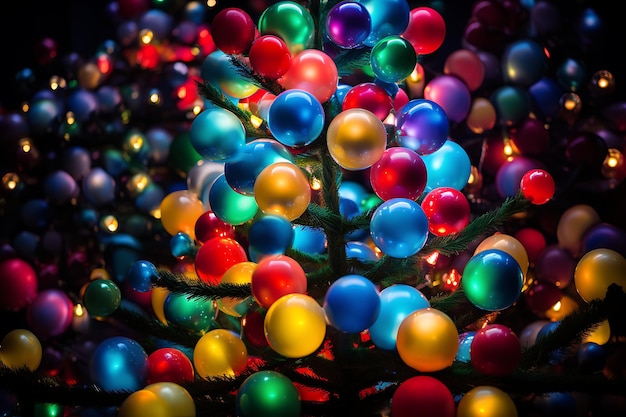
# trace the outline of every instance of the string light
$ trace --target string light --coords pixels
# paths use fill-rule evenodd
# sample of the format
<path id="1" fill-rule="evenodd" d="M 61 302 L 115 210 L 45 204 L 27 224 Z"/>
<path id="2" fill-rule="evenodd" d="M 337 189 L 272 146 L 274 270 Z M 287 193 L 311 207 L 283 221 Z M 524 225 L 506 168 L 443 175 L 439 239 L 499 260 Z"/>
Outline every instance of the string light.
<path id="1" fill-rule="evenodd" d="M 67 83 L 65 79 L 59 76 L 55 75 L 54 75 L 50 78 L 49 83 L 50 88 L 53 92 L 59 89 L 64 89 L 67 87 Z"/>
<path id="2" fill-rule="evenodd" d="M 144 29 L 140 31 L 139 35 L 139 39 L 142 44 L 146 45 L 151 44 L 154 38 L 154 33 L 149 29 Z"/>
<path id="3" fill-rule="evenodd" d="M 15 173 L 6 173 L 2 178 L 2 183 L 3 187 L 7 190 L 14 190 L 18 188 L 21 182 L 20 177 Z"/>
<path id="4" fill-rule="evenodd" d="M 119 227 L 119 223 L 116 217 L 112 215 L 105 215 L 102 219 L 100 223 L 102 228 L 107 231 L 113 233 L 117 231 Z"/>

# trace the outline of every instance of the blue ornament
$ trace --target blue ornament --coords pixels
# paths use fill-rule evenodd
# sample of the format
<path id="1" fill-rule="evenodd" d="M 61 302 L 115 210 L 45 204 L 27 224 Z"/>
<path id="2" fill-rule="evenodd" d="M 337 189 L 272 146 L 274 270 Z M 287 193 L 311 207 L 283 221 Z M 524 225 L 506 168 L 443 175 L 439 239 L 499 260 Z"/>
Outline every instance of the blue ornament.
<path id="1" fill-rule="evenodd" d="M 430 154 L 441 148 L 448 139 L 449 129 L 449 119 L 443 108 L 435 102 L 425 99 L 413 99 L 401 107 L 398 111 L 395 125 L 397 133 L 397 139 L 398 145 L 412 150 L 421 155 Z"/>
<path id="2" fill-rule="evenodd" d="M 548 65 L 548 58 L 542 46 L 538 43 L 529 39 L 522 39 L 510 43 L 506 48 L 501 59 L 502 71 L 503 78 L 507 84 L 512 84 L 522 86 L 528 86 L 539 80 L 546 72 Z"/>
<path id="3" fill-rule="evenodd" d="M 282 92 L 273 100 L 269 108 L 267 119 L 268 126 L 274 137 L 283 144 L 290 147 L 302 147 L 310 144 L 315 141 L 322 132 L 324 127 L 325 117 L 324 109 L 318 99 L 310 93 L 306 91 L 298 89 L 291 89 Z"/>
<path id="4" fill-rule="evenodd" d="M 449 187 L 460 191 L 466 186 L 471 174 L 471 162 L 467 153 L 463 147 L 449 138 L 439 149 L 427 155 L 422 155 L 422 160 L 426 167 L 427 177 L 424 195 L 436 188 L 443 187 Z"/>
<path id="5" fill-rule="evenodd" d="M 473 340 L 476 333 L 475 331 L 462 332 L 464 333 L 459 334 L 459 347 L 457 353 L 455 357 L 455 361 L 467 363 L 471 363 L 470 348 Z"/>
<path id="6" fill-rule="evenodd" d="M 535 112 L 540 118 L 549 120 L 559 116 L 559 113 L 561 109 L 560 100 L 566 91 L 554 78 L 543 77 L 528 88 L 528 92 L 531 99 L 532 108 L 536 110 Z"/>
<path id="7" fill-rule="evenodd" d="M 295 237 L 295 233 L 291 222 L 283 216 L 278 215 L 266 214 L 253 221 L 249 228 L 248 237 L 249 247 L 256 252 L 263 255 L 272 254 L 270 255 L 284 254 L 292 245 Z"/>
<path id="8" fill-rule="evenodd" d="M 339 197 L 339 209 L 342 216 L 348 220 L 360 214 L 361 212 L 359 205 L 355 202 L 347 198 Z M 356 229 L 346 234 L 346 238 L 350 240 L 359 240 L 363 239 L 368 236 L 367 230 L 363 229 Z"/>
<path id="9" fill-rule="evenodd" d="M 365 243 L 361 241 L 347 241 L 346 244 L 346 257 L 356 259 L 362 262 L 374 262 L 378 260 L 378 256 L 374 250 L 369 246 Z"/>
<path id="10" fill-rule="evenodd" d="M 238 156 L 245 145 L 246 141 L 246 136 L 245 129 L 239 118 L 229 111 L 225 109 L 217 107 L 205 109 L 194 118 L 190 128 L 190 142 L 194 149 L 205 159 L 213 161 L 225 161 L 233 159 Z"/>
<path id="11" fill-rule="evenodd" d="M 62 205 L 68 202 L 73 198 L 77 197 L 79 192 L 79 188 L 74 178 L 70 174 L 63 170 L 55 170 L 46 177 L 44 181 L 44 190 L 49 202 L 55 205 Z"/>
<path id="12" fill-rule="evenodd" d="M 135 199 L 135 205 L 138 210 L 144 213 L 148 214 L 153 212 L 160 207 L 160 204 L 165 196 L 165 192 L 162 187 L 156 184 L 151 182 Z"/>
<path id="13" fill-rule="evenodd" d="M 121 336 L 115 336 L 103 340 L 96 348 L 92 354 L 89 363 L 89 373 L 91 381 L 100 388 L 110 391 L 136 391 L 146 386 L 149 371 L 148 356 L 143 347 L 136 341 L 130 338 Z"/>
<path id="14" fill-rule="evenodd" d="M 152 285 L 159 277 L 158 271 L 155 265 L 151 262 L 144 260 L 138 260 L 131 265 L 126 277 L 126 281 L 134 290 L 141 292 L 146 292 L 152 289 Z"/>
<path id="15" fill-rule="evenodd" d="M 95 206 L 100 207 L 111 204 L 115 201 L 116 193 L 116 183 L 113 177 L 103 169 L 99 167 L 95 167 L 85 177 L 82 182 L 82 186 L 83 194 L 87 200 Z"/>
<path id="16" fill-rule="evenodd" d="M 368 11 L 371 17 L 371 31 L 364 44 L 371 47 L 375 45 L 379 40 L 391 35 L 399 35 L 403 33 L 408 26 L 410 17 L 410 6 L 406 0 L 359 0 L 359 3 L 363 4 Z"/>
<path id="17" fill-rule="evenodd" d="M 593 342 L 586 342 L 579 346 L 577 353 L 577 358 L 579 369 L 584 372 L 601 372 L 605 367 L 607 359 L 607 352 L 603 346 Z"/>
<path id="18" fill-rule="evenodd" d="M 378 290 L 374 284 L 368 279 L 358 274 L 350 274 L 341 277 L 332 283 L 327 291 L 323 303 L 323 308 L 329 323 L 334 327 L 346 333 L 358 333 L 370 327 L 375 321 L 380 311 L 381 302 Z"/>
<path id="19" fill-rule="evenodd" d="M 177 258 L 181 258 L 195 255 L 196 249 L 193 239 L 189 235 L 185 233 L 180 232 L 172 236 L 170 240 L 170 250 L 173 256 Z"/>
<path id="20" fill-rule="evenodd" d="M 396 284 L 383 289 L 380 293 L 380 311 L 375 321 L 368 329 L 372 341 L 377 348 L 388 350 L 395 350 L 398 330 L 403 320 L 413 312 L 431 306 L 428 300 L 417 288 L 404 284 Z"/>
<path id="21" fill-rule="evenodd" d="M 323 254 L 326 250 L 326 235 L 322 229 L 296 224 L 294 226 L 294 240 L 292 246 L 292 248 L 308 254 Z"/>
<path id="22" fill-rule="evenodd" d="M 428 220 L 421 206 L 416 201 L 404 198 L 392 198 L 380 204 L 374 212 L 370 221 L 370 234 L 377 247 L 386 255 L 396 258 L 405 258 L 416 254 L 424 245 L 428 236 Z"/>
<path id="23" fill-rule="evenodd" d="M 577 402 L 576 397 L 570 392 L 550 392 L 540 396 L 536 396 L 532 403 L 532 411 L 534 411 L 538 417 L 567 417 L 579 415 L 579 405 Z"/>
<path id="24" fill-rule="evenodd" d="M 36 198 L 27 201 L 22 205 L 21 216 L 22 220 L 27 228 L 33 230 L 43 230 L 49 223 L 52 218 L 52 211 L 48 204 L 47 200 L 40 198 Z"/>

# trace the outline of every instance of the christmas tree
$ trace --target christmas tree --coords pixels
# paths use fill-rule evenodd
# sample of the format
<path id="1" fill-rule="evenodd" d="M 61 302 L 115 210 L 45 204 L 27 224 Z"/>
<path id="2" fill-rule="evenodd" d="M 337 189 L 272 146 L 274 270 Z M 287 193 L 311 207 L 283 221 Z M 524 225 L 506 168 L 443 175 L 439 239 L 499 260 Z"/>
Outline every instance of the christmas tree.
<path id="1" fill-rule="evenodd" d="M 115 30 L 88 58 L 66 51 L 50 37 L 37 42 L 35 65 L 18 71 L 1 115 L 3 154 L 2 193 L 3 251 L 0 260 L 0 308 L 3 312 L 0 379 L 2 414 L 16 416 L 364 416 L 617 416 L 626 413 L 624 368 L 626 235 L 623 229 L 624 111 L 614 73 L 601 58 L 602 15 L 592 7 L 571 10 L 555 2 L 480 1 L 472 4 L 460 39 L 449 39 L 456 5 L 397 0 L 213 3 L 122 0 L 101 5 Z"/>

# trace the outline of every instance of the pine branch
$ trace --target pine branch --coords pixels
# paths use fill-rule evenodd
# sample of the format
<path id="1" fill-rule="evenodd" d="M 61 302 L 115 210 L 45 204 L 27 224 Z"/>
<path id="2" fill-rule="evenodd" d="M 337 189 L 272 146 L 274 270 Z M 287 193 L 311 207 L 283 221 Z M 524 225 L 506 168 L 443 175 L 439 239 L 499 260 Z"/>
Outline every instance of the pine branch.
<path id="1" fill-rule="evenodd" d="M 251 70 L 237 55 L 229 55 L 230 61 L 238 75 L 243 79 L 258 87 L 275 95 L 278 95 L 285 90 L 284 87 L 275 80 L 268 79 Z"/>
<path id="2" fill-rule="evenodd" d="M 211 285 L 199 279 L 191 279 L 182 274 L 175 274 L 163 268 L 159 271 L 159 276 L 153 283 L 153 285 L 165 288 L 171 292 L 186 295 L 191 299 L 202 299 L 211 300 L 223 297 L 228 297 L 244 299 L 251 295 L 250 284 L 235 284 L 225 283 L 217 285 Z"/>

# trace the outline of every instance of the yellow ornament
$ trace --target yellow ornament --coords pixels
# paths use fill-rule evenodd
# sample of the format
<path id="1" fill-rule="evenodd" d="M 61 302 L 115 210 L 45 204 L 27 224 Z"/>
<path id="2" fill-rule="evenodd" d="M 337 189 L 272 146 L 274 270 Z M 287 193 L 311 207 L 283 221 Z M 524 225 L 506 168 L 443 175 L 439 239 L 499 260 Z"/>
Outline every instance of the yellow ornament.
<path id="1" fill-rule="evenodd" d="M 477 386 L 465 394 L 458 403 L 456 417 L 517 417 L 518 413 L 513 400 L 507 393 L 495 387 L 489 386 Z"/>
<path id="2" fill-rule="evenodd" d="M 228 268 L 222 276 L 220 280 L 220 284 L 235 284 L 239 285 L 250 284 L 252 275 L 257 266 L 255 262 L 246 261 L 235 264 Z M 230 297 L 221 297 L 216 300 L 216 303 L 219 310 L 229 315 L 236 317 L 241 317 L 242 313 L 237 307 L 247 304 L 245 299 Z"/>
<path id="3" fill-rule="evenodd" d="M 194 401 L 192 397 L 186 389 L 180 385 L 172 382 L 159 382 L 148 385 L 143 389 L 154 393 L 163 401 L 167 404 L 168 414 L 173 417 L 179 416 L 190 417 L 196 417 L 196 409 Z"/>
<path id="4" fill-rule="evenodd" d="M 609 286 L 613 283 L 626 289 L 626 259 L 619 253 L 611 249 L 605 248 L 598 248 L 587 252 L 578 262 L 574 272 L 574 282 L 578 293 L 584 301 L 589 302 L 594 299 L 604 299 Z"/>
<path id="5" fill-rule="evenodd" d="M 9 368 L 16 370 L 25 367 L 34 372 L 40 365 L 42 357 L 42 346 L 36 335 L 27 329 L 15 329 L 5 335 L 0 345 L 0 361 Z"/>
<path id="6" fill-rule="evenodd" d="M 269 165 L 260 172 L 255 181 L 253 193 L 259 209 L 266 214 L 271 214 L 282 215 L 291 221 L 301 216 L 306 210 L 311 199 L 311 188 L 308 180 L 303 171 L 297 166 L 290 162 L 278 162 Z"/>
<path id="7" fill-rule="evenodd" d="M 195 225 L 197 220 L 205 211 L 203 203 L 196 194 L 188 190 L 179 190 L 170 193 L 164 197 L 160 204 L 161 220 L 163 227 L 172 237 L 178 233 L 184 233 L 195 241 Z"/>
<path id="8" fill-rule="evenodd" d="M 169 412 L 169 408 L 166 402 L 159 397 L 156 393 L 144 389 L 140 389 L 130 394 L 122 403 L 117 412 L 117 417 L 174 417 L 174 415 Z"/>
<path id="9" fill-rule="evenodd" d="M 559 246 L 566 249 L 571 255 L 577 258 L 582 254 L 583 240 L 585 233 L 593 226 L 601 222 L 601 218 L 595 209 L 589 205 L 579 204 L 571 207 L 562 214 L 557 225 L 556 233 Z"/>
<path id="10" fill-rule="evenodd" d="M 610 325 L 608 320 L 605 320 L 596 327 L 583 339 L 582 343 L 586 343 L 591 342 L 595 343 L 599 345 L 603 345 L 607 343 L 610 339 L 611 333 Z"/>
<path id="11" fill-rule="evenodd" d="M 209 331 L 200 338 L 194 347 L 193 356 L 193 361 L 196 372 L 200 377 L 207 379 L 218 377 L 233 377 L 247 367 L 248 355 L 247 349 L 244 343 L 240 337 L 232 331 L 224 329 L 215 329 Z"/>
<path id="12" fill-rule="evenodd" d="M 441 370 L 452 365 L 458 350 L 458 330 L 450 317 L 441 311 L 433 308 L 425 308 L 416 311 L 405 317 L 399 326 L 396 341 L 396 348 L 403 362 L 409 366 L 421 372 L 432 372 Z"/>
<path id="13" fill-rule="evenodd" d="M 152 289 L 151 294 L 151 303 L 153 311 L 156 316 L 164 325 L 168 325 L 168 322 L 165 316 L 164 309 L 164 302 L 170 292 L 165 288 L 156 286 Z"/>

